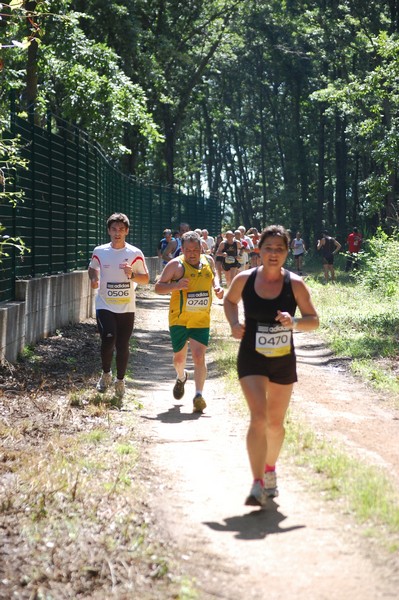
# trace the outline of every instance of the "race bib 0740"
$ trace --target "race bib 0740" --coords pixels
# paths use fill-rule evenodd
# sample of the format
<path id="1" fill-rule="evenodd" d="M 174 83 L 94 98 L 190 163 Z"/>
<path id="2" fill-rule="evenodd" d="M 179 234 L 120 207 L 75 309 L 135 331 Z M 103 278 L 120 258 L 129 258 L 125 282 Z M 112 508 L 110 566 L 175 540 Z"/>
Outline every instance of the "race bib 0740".
<path id="1" fill-rule="evenodd" d="M 210 301 L 209 292 L 205 291 L 199 292 L 187 292 L 186 310 L 195 312 L 208 310 L 209 305 Z"/>
<path id="2" fill-rule="evenodd" d="M 272 358 L 284 356 L 291 353 L 292 330 L 284 328 L 280 324 L 272 325 L 258 323 L 257 326 L 255 346 L 256 351 L 267 357 Z"/>
<path id="3" fill-rule="evenodd" d="M 106 292 L 106 302 L 109 304 L 122 304 L 129 303 L 130 299 L 130 280 L 125 282 L 120 282 L 116 283 L 108 282 Z"/>

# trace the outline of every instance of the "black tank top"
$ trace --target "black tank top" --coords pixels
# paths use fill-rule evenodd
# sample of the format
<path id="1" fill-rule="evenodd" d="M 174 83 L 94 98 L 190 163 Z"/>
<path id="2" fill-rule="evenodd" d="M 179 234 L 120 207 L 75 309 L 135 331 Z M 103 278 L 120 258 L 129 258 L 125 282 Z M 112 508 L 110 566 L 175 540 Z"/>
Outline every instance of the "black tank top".
<path id="1" fill-rule="evenodd" d="M 242 340 L 242 344 L 254 350 L 256 332 L 258 323 L 276 325 L 277 310 L 289 312 L 293 316 L 295 312 L 297 305 L 292 289 L 290 272 L 284 268 L 284 274 L 282 290 L 278 297 L 271 299 L 264 299 L 258 296 L 254 288 L 258 267 L 250 275 L 244 287 L 242 294 L 245 316 L 245 332 Z"/>
<path id="2" fill-rule="evenodd" d="M 235 241 L 230 244 L 226 241 L 224 245 L 224 252 L 226 252 L 228 256 L 237 257 L 238 253 L 237 243 Z"/>
<path id="3" fill-rule="evenodd" d="M 327 257 L 331 256 L 335 249 L 335 247 L 334 238 L 330 237 L 325 237 L 325 242 L 323 246 L 322 247 L 322 255 L 326 257 Z"/>

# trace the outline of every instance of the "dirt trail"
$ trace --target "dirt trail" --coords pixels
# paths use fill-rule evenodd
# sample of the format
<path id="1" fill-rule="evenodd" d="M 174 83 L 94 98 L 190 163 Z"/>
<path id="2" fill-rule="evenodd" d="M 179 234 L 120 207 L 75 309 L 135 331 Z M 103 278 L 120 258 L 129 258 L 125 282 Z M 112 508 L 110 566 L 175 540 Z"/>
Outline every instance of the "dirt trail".
<path id="1" fill-rule="evenodd" d="M 203 415 L 192 414 L 193 380 L 187 383 L 185 397 L 179 401 L 174 400 L 172 394 L 174 375 L 167 323 L 168 298 L 152 297 L 139 299 L 135 333 L 138 343 L 138 353 L 135 358 L 135 386 L 143 406 L 138 416 L 138 429 L 145 442 L 145 453 L 149 467 L 156 475 L 149 501 L 164 526 L 165 537 L 176 550 L 184 563 L 186 572 L 195 577 L 200 599 L 246 600 L 252 598 L 315 600 L 397 598 L 399 586 L 399 556 L 386 554 L 366 538 L 348 515 L 342 514 L 342 510 L 306 488 L 303 477 L 297 477 L 296 468 L 286 458 L 279 462 L 280 496 L 263 511 L 242 505 L 251 483 L 245 447 L 247 416 L 224 391 L 211 356 L 208 360 L 209 374 L 204 393 L 209 406 Z M 297 334 L 295 338 L 298 351 L 300 380 L 295 389 L 291 410 L 308 421 L 315 430 L 326 434 L 331 433 L 355 452 L 392 473 L 399 480 L 398 414 L 382 407 L 383 402 L 344 371 L 331 367 L 334 362 L 328 351 L 314 335 Z M 223 312 L 221 304 L 213 310 Z"/>

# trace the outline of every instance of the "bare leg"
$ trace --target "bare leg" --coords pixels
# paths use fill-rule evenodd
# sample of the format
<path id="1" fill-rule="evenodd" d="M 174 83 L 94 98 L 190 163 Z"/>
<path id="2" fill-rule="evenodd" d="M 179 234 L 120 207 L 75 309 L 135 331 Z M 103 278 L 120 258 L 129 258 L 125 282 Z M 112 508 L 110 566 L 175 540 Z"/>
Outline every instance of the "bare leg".
<path id="1" fill-rule="evenodd" d="M 265 463 L 274 466 L 278 458 L 285 435 L 284 420 L 293 389 L 293 384 L 283 385 L 272 383 L 266 377 L 260 376 L 243 377 L 240 381 L 250 412 L 250 422 L 247 434 L 247 449 L 252 472 L 254 479 L 262 479 L 264 474 Z"/>
<path id="2" fill-rule="evenodd" d="M 219 261 L 215 260 L 216 271 L 217 271 L 218 276 L 221 287 L 222 285 L 222 266 L 221 261 Z"/>
<path id="3" fill-rule="evenodd" d="M 227 271 L 225 271 L 226 283 L 227 287 L 230 287 L 231 282 L 237 273 L 237 268 L 233 267 L 235 268 L 232 268 Z"/>
<path id="4" fill-rule="evenodd" d="M 202 391 L 206 380 L 207 373 L 207 369 L 205 360 L 206 346 L 197 341 L 190 338 L 190 343 L 191 353 L 194 365 L 194 378 L 196 389 L 196 391 Z"/>
<path id="5" fill-rule="evenodd" d="M 176 371 L 177 376 L 182 382 L 184 379 L 184 371 L 186 363 L 187 354 L 188 348 L 188 343 L 187 341 L 183 349 L 173 355 L 173 361 L 174 367 Z"/>

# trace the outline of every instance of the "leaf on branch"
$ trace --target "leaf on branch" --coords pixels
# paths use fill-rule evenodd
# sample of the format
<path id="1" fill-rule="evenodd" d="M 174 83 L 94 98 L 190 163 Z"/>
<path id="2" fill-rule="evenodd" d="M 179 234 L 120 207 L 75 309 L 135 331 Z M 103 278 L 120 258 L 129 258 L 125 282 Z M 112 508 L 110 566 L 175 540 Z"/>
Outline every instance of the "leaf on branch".
<path id="1" fill-rule="evenodd" d="M 13 47 L 14 46 L 18 47 L 22 49 L 27 49 L 32 41 L 27 38 L 26 38 L 21 42 L 17 40 L 12 40 Z"/>
<path id="2" fill-rule="evenodd" d="M 12 10 L 17 10 L 23 7 L 23 0 L 11 0 L 9 4 L 9 8 Z"/>

